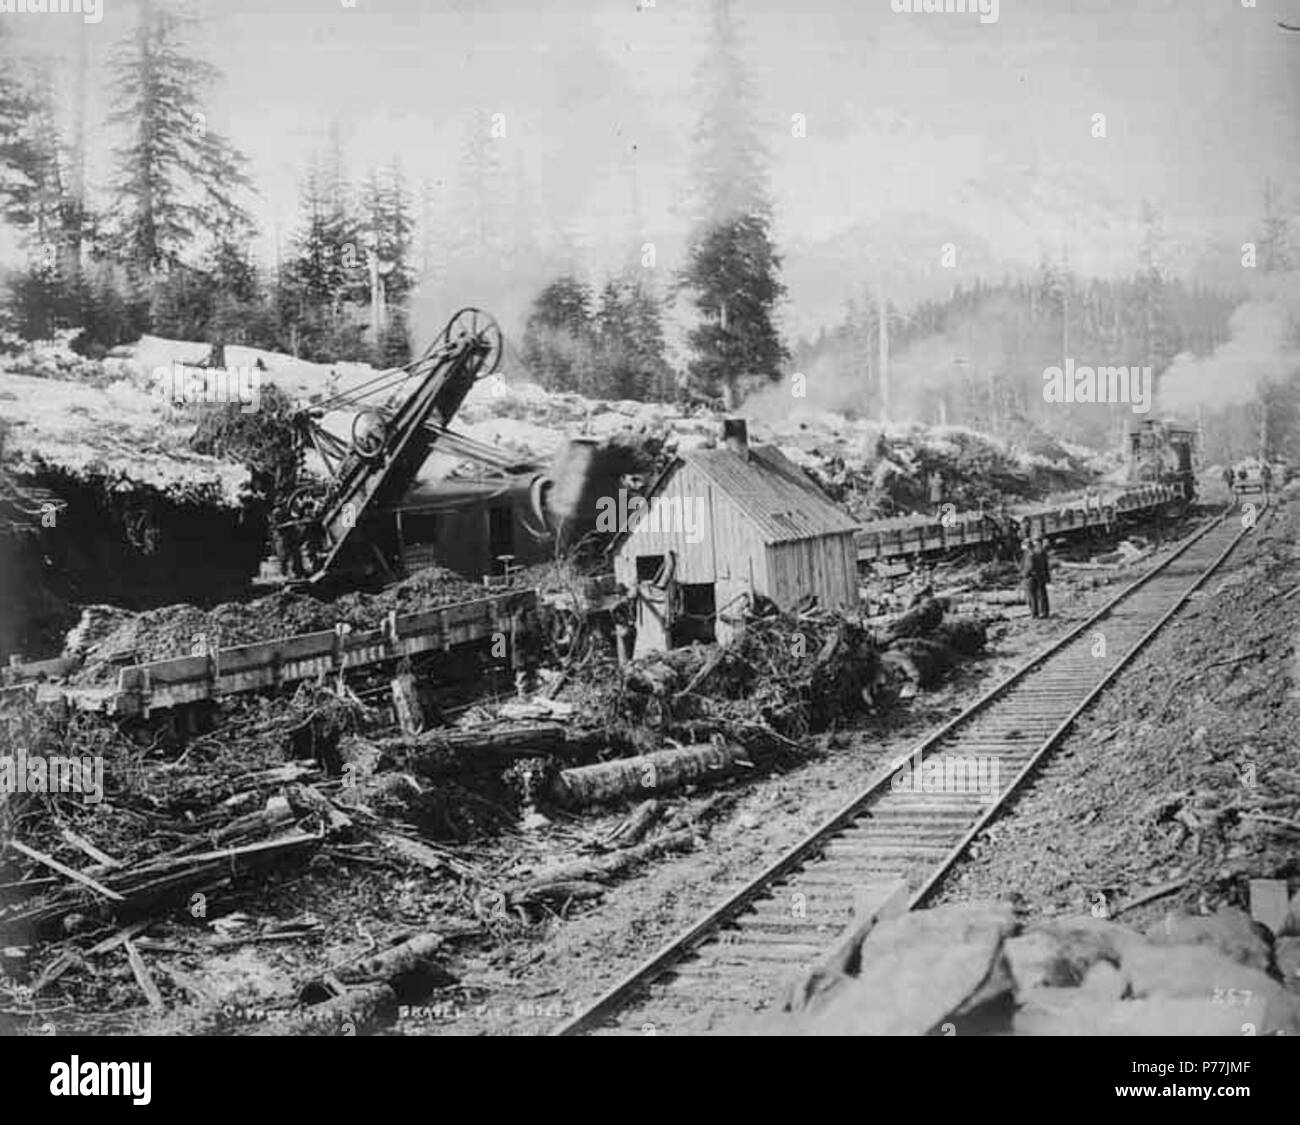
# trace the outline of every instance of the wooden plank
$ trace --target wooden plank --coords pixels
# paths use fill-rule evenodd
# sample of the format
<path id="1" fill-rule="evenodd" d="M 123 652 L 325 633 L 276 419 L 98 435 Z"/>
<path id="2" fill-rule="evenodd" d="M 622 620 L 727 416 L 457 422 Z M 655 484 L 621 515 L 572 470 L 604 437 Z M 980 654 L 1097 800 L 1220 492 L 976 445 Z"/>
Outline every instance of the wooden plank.
<path id="1" fill-rule="evenodd" d="M 124 943 L 131 969 L 136 980 L 145 996 L 150 1008 L 156 1011 L 165 1011 L 165 1005 L 161 994 L 141 955 L 132 941 L 128 938 Z"/>
<path id="2" fill-rule="evenodd" d="M 514 614 L 538 603 L 536 590 L 529 588 L 396 617 L 396 644 L 385 626 L 338 635 L 333 631 L 322 631 L 220 649 L 214 660 L 219 674 L 213 678 L 210 657 L 178 657 L 122 669 L 117 693 L 109 689 L 68 689 L 62 695 L 81 709 L 131 714 L 144 709 L 164 709 L 208 699 L 216 695 L 236 694 L 317 677 L 334 671 L 336 667 L 357 668 L 432 651 L 443 651 L 508 631 Z"/>
<path id="3" fill-rule="evenodd" d="M 92 878 L 63 864 L 49 856 L 27 846 L 16 840 L 10 840 L 10 845 L 13 849 L 26 856 L 93 890 L 97 893 L 113 901 L 124 902 L 125 897 L 102 885 Z"/>

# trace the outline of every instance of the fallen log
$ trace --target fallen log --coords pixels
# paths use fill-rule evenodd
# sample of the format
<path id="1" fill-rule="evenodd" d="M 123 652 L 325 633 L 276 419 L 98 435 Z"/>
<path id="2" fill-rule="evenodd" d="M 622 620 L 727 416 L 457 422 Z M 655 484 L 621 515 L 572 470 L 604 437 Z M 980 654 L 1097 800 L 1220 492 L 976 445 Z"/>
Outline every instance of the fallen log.
<path id="1" fill-rule="evenodd" d="M 342 983 L 351 984 L 374 980 L 392 984 L 398 979 L 411 973 L 424 970 L 445 942 L 439 934 L 424 933 L 355 964 L 337 970 L 336 976 Z"/>
<path id="2" fill-rule="evenodd" d="M 994 590 L 984 590 L 979 596 L 980 602 L 1001 606 L 1025 604 L 1025 594 L 1020 590 Z"/>
<path id="3" fill-rule="evenodd" d="M 639 843 L 662 814 L 662 805 L 656 800 L 652 798 L 641 803 L 625 821 L 611 834 L 610 841 L 621 847 L 630 847 Z"/>
<path id="4" fill-rule="evenodd" d="M 465 766 L 477 763 L 499 765 L 521 758 L 549 755 L 576 761 L 590 761 L 610 744 L 611 738 L 603 728 L 579 726 L 556 722 L 518 721 L 458 730 L 441 729 L 412 737 L 392 737 L 376 740 L 374 744 L 390 762 L 397 761 L 426 776 L 461 772 Z"/>
<path id="5" fill-rule="evenodd" d="M 598 883 L 587 881 L 568 881 L 542 884 L 521 893 L 518 898 L 511 901 L 511 905 L 520 906 L 543 902 L 565 902 L 571 900 L 589 900 L 601 897 L 605 892 L 605 887 Z"/>
<path id="6" fill-rule="evenodd" d="M 624 799 L 651 792 L 666 792 L 695 781 L 710 780 L 727 775 L 742 767 L 750 765 L 745 748 L 735 743 L 716 744 L 711 743 L 673 749 L 560 771 L 552 787 L 552 795 L 561 803 L 580 806 Z"/>
<path id="7" fill-rule="evenodd" d="M 537 873 L 527 882 L 507 888 L 506 896 L 510 906 L 525 903 L 548 886 L 555 884 L 590 883 L 602 883 L 624 873 L 639 864 L 665 854 L 690 850 L 694 845 L 694 832 L 688 828 L 673 831 L 653 840 L 605 855 L 558 865 Z"/>

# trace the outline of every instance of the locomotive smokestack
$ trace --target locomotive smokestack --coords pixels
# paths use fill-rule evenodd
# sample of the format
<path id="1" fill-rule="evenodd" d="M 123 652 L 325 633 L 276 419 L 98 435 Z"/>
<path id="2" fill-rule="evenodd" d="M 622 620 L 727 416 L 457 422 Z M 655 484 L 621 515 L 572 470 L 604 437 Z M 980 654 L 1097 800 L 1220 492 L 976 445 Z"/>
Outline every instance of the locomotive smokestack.
<path id="1" fill-rule="evenodd" d="M 733 417 L 724 419 L 722 435 L 725 447 L 748 460 L 749 454 L 747 423 L 744 418 Z"/>

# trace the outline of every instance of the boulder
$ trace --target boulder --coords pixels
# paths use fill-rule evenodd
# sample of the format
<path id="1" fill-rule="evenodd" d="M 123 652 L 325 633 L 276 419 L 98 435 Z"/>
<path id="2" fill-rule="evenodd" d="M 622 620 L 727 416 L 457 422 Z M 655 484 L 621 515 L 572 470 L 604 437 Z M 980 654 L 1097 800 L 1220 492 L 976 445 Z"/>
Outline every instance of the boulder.
<path id="1" fill-rule="evenodd" d="M 1146 943 L 1136 932 L 1115 922 L 1086 915 L 1065 917 L 1038 924 L 1021 935 L 1006 942 L 1006 952 L 1019 989 L 1027 989 L 1039 986 L 1066 987 L 1079 985 L 1091 967 L 1102 960 L 1118 967 L 1126 949 Z"/>
<path id="2" fill-rule="evenodd" d="M 873 928 L 885 919 L 899 916 L 906 912 L 908 901 L 908 886 L 902 879 L 868 884 L 858 889 L 853 919 L 829 950 L 809 969 L 803 971 L 788 984 L 781 1010 L 796 1012 L 820 1006 L 824 999 L 859 971 L 862 944 Z"/>
<path id="3" fill-rule="evenodd" d="M 861 970 L 857 976 L 845 980 L 829 994 L 823 1007 L 796 1020 L 798 1033 L 817 1035 L 921 1035 L 938 1029 L 946 1022 L 956 1022 L 992 1001 L 1010 998 L 1014 985 L 1002 948 L 1003 939 L 1015 928 L 1011 906 L 992 902 L 976 902 L 916 911 L 879 923 L 861 945 Z"/>
<path id="4" fill-rule="evenodd" d="M 1270 950 L 1265 931 L 1244 912 L 1234 908 L 1224 908 L 1211 915 L 1170 914 L 1149 926 L 1145 934 L 1154 945 L 1207 945 L 1239 963 L 1263 972 L 1267 971 L 1270 961 Z"/>
<path id="5" fill-rule="evenodd" d="M 1173 998 L 1194 1000 L 1207 1007 L 1224 1007 L 1239 1013 L 1249 1009 L 1252 1019 L 1242 1018 L 1237 1022 L 1254 1024 L 1259 1035 L 1281 1031 L 1287 1034 L 1300 1034 L 1300 1001 L 1263 972 L 1242 963 L 1207 945 L 1163 946 L 1151 945 L 1131 949 L 1124 958 L 1122 968 L 1134 998 Z"/>
<path id="6" fill-rule="evenodd" d="M 1024 1004 L 1014 1017 L 1013 1028 L 1016 1035 L 1061 1036 L 1238 1036 L 1248 1033 L 1244 1028 L 1253 1024 L 1257 1030 L 1265 1020 L 1266 1001 L 1257 997 L 1242 1005 L 1211 1004 L 1199 999 L 1162 997 L 1132 1000 L 1115 1000 L 1086 995 L 1082 989 L 1064 988 L 1037 988 L 1026 994 Z"/>
<path id="7" fill-rule="evenodd" d="M 1279 939 L 1274 946 L 1274 953 L 1276 966 L 1286 986 L 1294 992 L 1300 993 L 1300 937 L 1286 936 Z"/>
<path id="8" fill-rule="evenodd" d="M 1100 960 L 1093 964 L 1088 970 L 1079 988 L 1080 993 L 1091 999 L 1107 1001 L 1113 1001 L 1121 999 L 1127 991 L 1128 981 L 1124 973 L 1108 961 Z"/>

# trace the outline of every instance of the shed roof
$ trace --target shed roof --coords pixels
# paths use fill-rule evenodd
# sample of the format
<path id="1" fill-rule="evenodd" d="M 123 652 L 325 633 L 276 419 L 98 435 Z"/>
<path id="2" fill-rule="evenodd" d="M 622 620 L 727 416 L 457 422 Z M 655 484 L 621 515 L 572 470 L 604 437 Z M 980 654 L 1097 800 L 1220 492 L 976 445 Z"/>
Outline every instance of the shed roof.
<path id="1" fill-rule="evenodd" d="M 683 464 L 693 467 L 734 502 L 744 515 L 753 522 L 766 543 L 776 543 L 808 539 L 829 535 L 850 534 L 858 530 L 858 522 L 826 496 L 809 477 L 774 446 L 751 446 L 749 459 L 727 448 L 696 450 L 680 455 L 649 489 L 652 498 Z M 610 549 L 617 549 L 627 533 L 622 530 Z"/>

